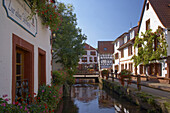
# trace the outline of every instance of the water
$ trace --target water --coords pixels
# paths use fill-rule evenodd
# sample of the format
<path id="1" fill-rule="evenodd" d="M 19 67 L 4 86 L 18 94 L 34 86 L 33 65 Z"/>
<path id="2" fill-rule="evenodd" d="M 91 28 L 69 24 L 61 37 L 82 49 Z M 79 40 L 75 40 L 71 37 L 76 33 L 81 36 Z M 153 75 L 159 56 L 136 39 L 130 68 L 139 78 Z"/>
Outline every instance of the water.
<path id="1" fill-rule="evenodd" d="M 98 84 L 76 84 L 72 86 L 71 91 L 71 97 L 63 98 L 63 100 L 57 110 L 56 113 L 144 113 L 147 111 L 142 110 L 137 106 L 131 103 L 124 99 L 122 99 L 116 94 L 112 93 L 112 95 L 109 95 L 109 92 L 102 90 L 101 86 Z"/>

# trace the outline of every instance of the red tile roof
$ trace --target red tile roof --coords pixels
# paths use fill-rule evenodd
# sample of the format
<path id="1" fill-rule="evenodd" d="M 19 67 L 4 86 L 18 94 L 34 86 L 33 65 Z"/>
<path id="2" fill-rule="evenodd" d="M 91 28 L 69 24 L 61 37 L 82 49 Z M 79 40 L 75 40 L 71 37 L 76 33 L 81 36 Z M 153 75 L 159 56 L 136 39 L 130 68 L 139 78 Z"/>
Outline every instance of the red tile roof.
<path id="1" fill-rule="evenodd" d="M 169 3 L 170 5 L 170 0 L 149 0 L 149 2 L 150 2 L 152 6 L 159 18 L 162 23 L 166 28 L 170 28 L 170 10 Z"/>
<path id="2" fill-rule="evenodd" d="M 112 42 L 114 41 L 98 41 L 98 53 L 101 54 L 113 54 L 114 48 L 114 46 Z M 105 50 L 105 48 L 106 48 L 106 49 Z"/>
<path id="3" fill-rule="evenodd" d="M 165 28 L 170 28 L 170 10 L 169 3 L 170 5 L 170 0 L 149 0 L 150 3 L 157 15 L 159 19 Z M 144 12 L 145 8 L 145 4 L 147 3 L 147 0 L 144 1 L 144 2 L 142 11 L 139 23 L 139 27 L 140 29 L 142 19 L 143 17 Z"/>
<path id="4" fill-rule="evenodd" d="M 85 43 L 84 48 L 86 50 L 96 50 L 96 49 L 89 45 L 90 44 Z"/>

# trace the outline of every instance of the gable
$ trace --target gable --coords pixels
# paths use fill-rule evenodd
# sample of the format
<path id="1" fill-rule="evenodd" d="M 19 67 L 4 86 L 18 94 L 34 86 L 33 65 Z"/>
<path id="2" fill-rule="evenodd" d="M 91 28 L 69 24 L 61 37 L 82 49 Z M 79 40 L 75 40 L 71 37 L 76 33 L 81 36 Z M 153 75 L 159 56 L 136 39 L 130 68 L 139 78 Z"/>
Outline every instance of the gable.
<path id="1" fill-rule="evenodd" d="M 145 32 L 146 30 L 146 23 L 149 19 L 150 21 L 150 30 L 151 28 L 154 32 L 158 27 L 158 26 L 162 26 L 160 27 L 165 28 L 158 16 L 151 4 L 150 1 L 152 0 L 145 0 L 142 11 L 139 23 L 139 27 L 138 32 L 140 36 L 141 32 Z M 147 9 L 147 3 L 149 3 L 149 9 Z"/>
<path id="2" fill-rule="evenodd" d="M 85 43 L 84 48 L 86 50 L 96 50 L 96 49 L 89 45 L 90 44 Z"/>

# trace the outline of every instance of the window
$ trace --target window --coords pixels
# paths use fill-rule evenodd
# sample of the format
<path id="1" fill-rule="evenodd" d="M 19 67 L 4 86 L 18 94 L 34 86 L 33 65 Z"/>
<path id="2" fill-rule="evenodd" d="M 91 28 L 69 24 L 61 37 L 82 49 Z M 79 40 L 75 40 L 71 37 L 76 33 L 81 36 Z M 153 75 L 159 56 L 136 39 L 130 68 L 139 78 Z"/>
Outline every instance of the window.
<path id="1" fill-rule="evenodd" d="M 90 57 L 90 62 L 94 62 L 92 60 L 92 57 Z"/>
<path id="2" fill-rule="evenodd" d="M 127 36 L 124 37 L 124 42 L 122 43 L 126 43 L 127 41 Z"/>
<path id="3" fill-rule="evenodd" d="M 125 69 L 127 69 L 127 62 L 125 65 Z"/>
<path id="4" fill-rule="evenodd" d="M 115 55 L 115 59 L 118 59 L 119 58 L 119 54 L 117 52 Z"/>
<path id="5" fill-rule="evenodd" d="M 150 20 L 149 18 L 146 22 L 146 30 L 149 30 L 150 28 Z"/>
<path id="6" fill-rule="evenodd" d="M 133 63 L 129 63 L 129 71 L 133 72 Z"/>
<path id="7" fill-rule="evenodd" d="M 115 65 L 115 70 L 119 71 L 119 66 L 117 65 Z"/>
<path id="8" fill-rule="evenodd" d="M 125 69 L 124 68 L 124 64 L 121 64 L 121 70 Z"/>
<path id="9" fill-rule="evenodd" d="M 117 41 L 115 44 L 117 48 Z"/>
<path id="10" fill-rule="evenodd" d="M 134 30 L 130 32 L 130 39 L 133 39 L 134 37 Z"/>
<path id="11" fill-rule="evenodd" d="M 87 57 L 82 57 L 82 62 L 87 62 Z"/>
<path id="12" fill-rule="evenodd" d="M 124 49 L 122 49 L 121 52 L 121 58 L 125 57 L 124 56 Z"/>
<path id="13" fill-rule="evenodd" d="M 23 93 L 22 86 L 24 84 L 21 84 L 25 81 L 23 81 L 24 79 L 24 52 L 20 50 L 17 49 L 16 54 L 16 95 L 15 96 L 18 101 L 21 97 L 27 96 L 26 95 L 24 91 Z M 27 80 L 26 82 L 28 82 Z"/>
<path id="14" fill-rule="evenodd" d="M 104 51 L 107 51 L 107 48 L 104 48 Z"/>
<path id="15" fill-rule="evenodd" d="M 149 3 L 148 2 L 146 8 L 148 11 L 149 7 Z"/>
<path id="16" fill-rule="evenodd" d="M 91 51 L 90 54 L 92 55 L 96 55 L 96 52 L 95 51 Z"/>
<path id="17" fill-rule="evenodd" d="M 97 62 L 97 57 L 94 57 L 94 61 Z"/>
<path id="18" fill-rule="evenodd" d="M 132 46 L 131 44 L 128 48 L 128 56 L 131 56 L 132 54 Z"/>

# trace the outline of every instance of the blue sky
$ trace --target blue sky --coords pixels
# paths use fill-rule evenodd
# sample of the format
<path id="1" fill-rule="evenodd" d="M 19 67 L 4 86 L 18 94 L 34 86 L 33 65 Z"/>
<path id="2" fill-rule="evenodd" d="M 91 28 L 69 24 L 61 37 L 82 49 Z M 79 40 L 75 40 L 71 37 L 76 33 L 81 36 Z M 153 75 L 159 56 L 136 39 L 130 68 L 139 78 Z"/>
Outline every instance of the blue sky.
<path id="1" fill-rule="evenodd" d="M 137 25 L 140 18 L 144 0 L 57 0 L 67 4 L 69 3 L 73 5 L 75 9 L 74 10 L 75 14 L 76 13 L 78 25 L 82 30 L 82 31 L 87 37 L 87 43 L 96 48 L 97 48 L 97 41 L 112 41 L 122 34 L 123 33 L 129 30 L 132 25 L 132 27 L 137 26 Z"/>

